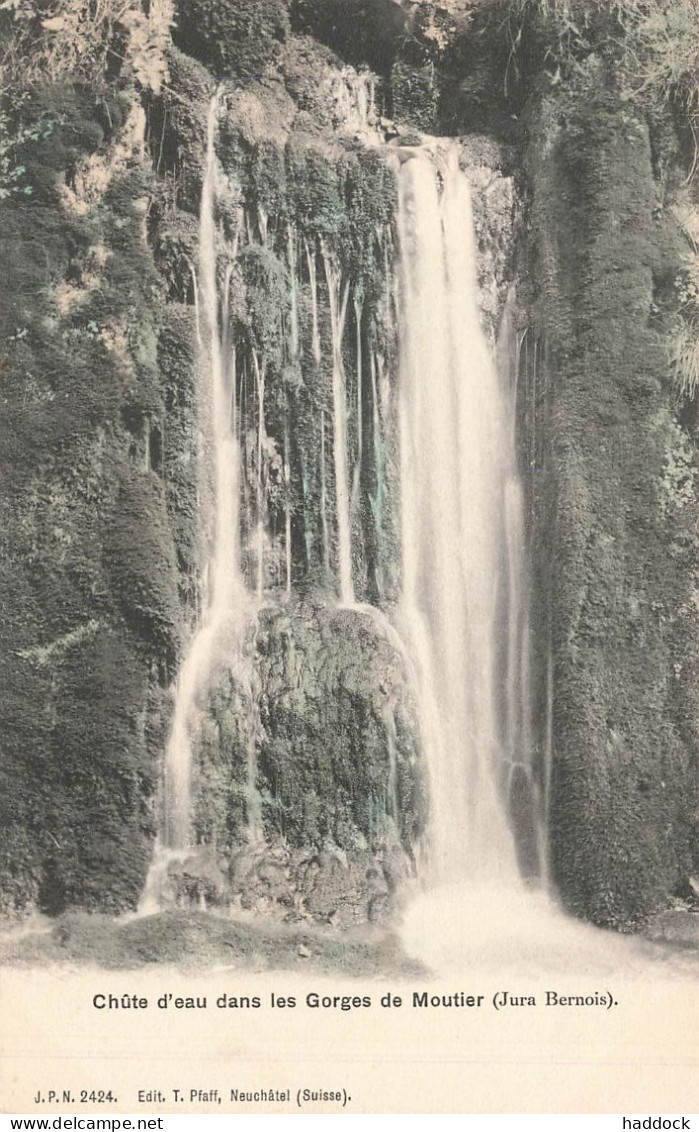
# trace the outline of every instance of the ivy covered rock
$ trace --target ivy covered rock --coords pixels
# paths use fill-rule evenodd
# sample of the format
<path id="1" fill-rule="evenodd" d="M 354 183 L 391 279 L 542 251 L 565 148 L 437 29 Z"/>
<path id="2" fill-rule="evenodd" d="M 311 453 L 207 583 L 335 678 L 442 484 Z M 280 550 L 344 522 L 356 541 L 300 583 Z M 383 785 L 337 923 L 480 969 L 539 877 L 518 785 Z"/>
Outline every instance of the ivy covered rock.
<path id="1" fill-rule="evenodd" d="M 243 650 L 250 658 L 253 674 L 245 687 L 234 672 L 222 671 L 201 722 L 196 759 L 196 836 L 205 845 L 213 845 L 220 879 L 213 885 L 200 876 L 203 894 L 217 904 L 239 899 L 244 907 L 269 908 L 282 916 L 297 914 L 343 923 L 385 918 L 394 904 L 399 879 L 409 877 L 413 852 L 425 827 L 426 805 L 417 744 L 417 723 L 404 663 L 378 613 L 338 611 L 303 605 L 278 611 L 266 610 L 250 628 Z M 183 872 L 197 877 L 196 857 Z"/>
<path id="2" fill-rule="evenodd" d="M 205 64 L 218 76 L 238 80 L 257 77 L 262 69 L 276 56 L 289 31 L 288 0 L 255 0 L 254 5 L 245 0 L 187 0 L 177 5 L 175 43 Z"/>

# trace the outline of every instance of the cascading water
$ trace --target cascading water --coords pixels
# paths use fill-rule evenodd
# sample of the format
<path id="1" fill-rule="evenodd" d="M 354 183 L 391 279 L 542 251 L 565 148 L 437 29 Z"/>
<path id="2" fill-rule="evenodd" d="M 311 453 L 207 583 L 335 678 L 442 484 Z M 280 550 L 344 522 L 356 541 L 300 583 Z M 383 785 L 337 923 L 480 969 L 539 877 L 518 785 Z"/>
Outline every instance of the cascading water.
<path id="1" fill-rule="evenodd" d="M 199 346 L 199 373 L 202 405 L 207 405 L 210 425 L 215 523 L 212 552 L 204 574 L 208 579 L 208 599 L 200 625 L 195 632 L 182 665 L 177 682 L 173 721 L 164 764 L 162 829 L 140 906 L 141 912 L 156 911 L 167 898 L 167 873 L 171 862 L 185 857 L 190 846 L 192 743 L 198 721 L 201 695 L 206 691 L 218 648 L 225 642 L 227 653 L 234 657 L 249 617 L 251 604 L 241 571 L 239 539 L 239 447 L 237 435 L 233 354 L 229 342 L 227 302 L 220 315 L 217 269 L 216 191 L 218 174 L 215 145 L 219 98 L 213 98 L 208 113 L 206 161 L 200 206 L 197 323 Z"/>
<path id="2" fill-rule="evenodd" d="M 331 256 L 323 246 L 322 252 L 328 290 L 331 320 L 332 358 L 333 449 L 336 491 L 336 506 L 338 533 L 339 582 L 340 598 L 343 605 L 353 605 L 354 593 L 352 570 L 352 549 L 350 507 L 347 461 L 347 405 L 345 375 L 342 353 L 342 345 L 345 327 L 349 289 L 347 282 L 342 290 L 340 271 Z"/>
<path id="3" fill-rule="evenodd" d="M 432 887 L 474 882 L 519 885 L 517 833 L 536 824 L 529 717 L 527 600 L 522 492 L 516 472 L 513 396 L 502 381 L 480 324 L 475 249 L 468 180 L 459 167 L 459 143 L 436 143 L 400 151 L 398 230 L 400 243 L 399 382 L 400 481 L 403 585 L 395 628 L 380 609 L 355 603 L 351 515 L 358 502 L 362 446 L 362 289 L 341 274 L 334 250 L 290 229 L 284 233 L 292 279 L 288 340 L 289 359 L 295 364 L 300 354 L 299 285 L 296 276 L 298 245 L 304 246 L 309 281 L 311 358 L 321 365 L 316 256 L 319 252 L 328 299 L 332 379 L 328 421 L 332 443 L 338 598 L 343 607 L 370 614 L 397 643 L 417 684 L 421 728 L 430 787 L 431 819 L 426 879 Z M 162 905 L 170 862 L 190 852 L 192 747 L 219 654 L 254 701 L 241 647 L 251 614 L 264 598 L 267 519 L 263 452 L 268 447 L 265 414 L 266 358 L 252 345 L 241 380 L 254 378 L 255 430 L 254 490 L 243 490 L 240 423 L 236 393 L 235 350 L 228 314 L 235 245 L 221 286 L 217 277 L 221 236 L 215 218 L 220 177 L 215 148 L 219 99 L 214 98 L 209 109 L 205 174 L 202 186 L 197 301 L 201 397 L 209 427 L 215 519 L 204 612 L 183 663 L 177 685 L 173 723 L 165 759 L 162 830 L 142 907 Z M 357 425 L 354 476 L 349 465 L 348 412 L 344 344 L 350 295 L 355 315 Z M 381 357 L 372 352 L 369 359 L 377 472 L 382 470 L 378 409 Z M 321 409 L 321 512 L 326 570 L 329 544 L 324 473 L 325 409 Z M 243 575 L 239 508 L 255 503 L 245 523 L 250 541 L 249 587 Z M 291 523 L 287 500 L 285 519 L 285 593 L 291 594 Z M 248 821 L 255 824 L 255 759 L 250 743 Z M 247 218 L 248 243 L 256 230 L 264 246 L 271 232 L 264 212 L 257 210 L 257 229 Z M 288 497 L 290 440 L 285 419 L 283 475 Z M 397 812 L 394 751 L 390 789 Z M 536 853 L 529 853 L 529 872 L 537 872 Z M 382 507 L 377 493 L 374 510 L 380 523 Z M 391 276 L 386 243 L 386 278 Z"/>
<path id="4" fill-rule="evenodd" d="M 550 640 L 545 665 L 545 698 L 531 673 L 530 610 L 524 494 L 517 468 L 516 406 L 521 342 L 508 300 L 494 349 L 481 328 L 475 240 L 468 179 L 460 167 L 460 144 L 442 139 L 382 149 L 398 163 L 398 271 L 389 211 L 367 229 L 362 211 L 350 214 L 367 257 L 347 255 L 342 233 L 321 232 L 299 212 L 283 222 L 224 179 L 215 152 L 219 99 L 209 109 L 195 289 L 203 452 L 209 473 L 202 509 L 213 503 L 214 520 L 201 587 L 201 613 L 179 675 L 164 771 L 162 827 L 140 911 L 156 911 L 177 899 L 201 863 L 216 870 L 214 900 L 269 911 L 274 902 L 252 874 L 271 848 L 275 877 L 291 841 L 283 823 L 283 775 L 297 748 L 287 732 L 280 757 L 269 702 L 276 691 L 280 717 L 304 702 L 317 665 L 340 670 L 345 630 L 352 654 L 343 693 L 359 721 L 350 756 L 366 759 L 373 778 L 367 798 L 377 841 L 358 857 L 366 876 L 367 853 L 405 877 L 423 816 L 413 714 L 404 686 L 414 688 L 432 812 L 419 859 L 422 890 L 406 911 L 402 932 L 406 949 L 436 968 L 569 969 L 571 953 L 584 964 L 615 945 L 593 929 L 567 920 L 546 895 L 546 808 L 553 741 L 553 656 Z M 327 831 L 317 824 L 312 868 L 291 866 L 272 914 L 309 910 L 306 882 L 322 855 L 332 860 L 332 884 L 320 873 L 314 917 L 339 902 L 337 861 L 355 869 L 354 850 L 335 846 L 333 776 L 344 777 L 349 764 L 338 760 L 293 797 L 295 835 L 298 804 L 327 808 Z M 338 132 L 369 147 L 385 146 L 375 122 L 371 78 L 351 75 L 340 91 Z M 397 663 L 389 681 L 371 690 L 371 713 L 355 691 L 354 672 L 378 639 L 392 647 Z M 211 752 L 225 771 L 192 791 L 193 753 Z M 309 728 L 333 741 L 320 698 L 309 696 Z M 289 300 L 265 302 L 264 280 L 286 280 Z M 194 796 L 199 834 L 214 851 L 196 860 L 192 834 Z M 367 721 L 381 711 L 373 752 L 361 750 Z M 376 899 L 372 883 L 365 910 L 388 907 L 399 884 Z M 221 802 L 218 825 L 199 822 L 210 797 Z M 244 848 L 251 850 L 238 874 L 218 867 Z M 531 683 L 546 706 L 533 727 Z M 402 532 L 400 597 L 394 551 L 397 529 Z M 342 606 L 331 623 L 331 642 L 321 605 Z M 378 177 L 366 201 L 386 203 Z M 318 624 L 296 631 L 307 611 Z M 382 733 L 386 738 L 383 772 L 378 757 Z M 251 632 L 263 601 L 268 612 Z M 236 827 L 227 824 L 233 800 Z M 342 823 L 350 811 L 342 797 Z"/>
<path id="5" fill-rule="evenodd" d="M 422 736 L 429 781 L 431 816 L 423 877 L 430 892 L 432 914 L 442 915 L 465 902 L 465 892 L 520 892 L 523 888 L 513 825 L 536 824 L 539 815 L 509 814 L 508 791 L 516 802 L 523 793 L 532 812 L 536 801 L 532 780 L 528 693 L 528 640 L 522 500 L 516 469 L 513 420 L 514 402 L 497 371 L 493 355 L 480 324 L 475 239 L 468 179 L 460 168 L 458 143 L 435 144 L 402 151 L 399 179 L 400 295 L 400 421 L 403 584 L 400 611 L 403 632 L 416 665 Z M 408 938 L 425 911 L 419 900 L 407 917 Z"/>

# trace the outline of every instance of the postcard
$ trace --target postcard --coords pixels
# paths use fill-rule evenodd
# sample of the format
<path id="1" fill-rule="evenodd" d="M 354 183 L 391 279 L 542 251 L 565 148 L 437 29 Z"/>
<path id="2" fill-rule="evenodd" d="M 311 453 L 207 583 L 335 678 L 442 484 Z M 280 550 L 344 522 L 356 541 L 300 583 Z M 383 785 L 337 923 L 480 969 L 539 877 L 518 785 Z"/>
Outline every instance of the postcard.
<path id="1" fill-rule="evenodd" d="M 6 0 L 0 7 L 1 406 L 2 500 L 0 973 L 3 1111 L 51 1117 L 236 1113 L 690 1113 L 695 1110 L 699 980 L 697 478 L 699 280 L 696 122 L 699 24 L 696 0 L 207 0 Z"/>

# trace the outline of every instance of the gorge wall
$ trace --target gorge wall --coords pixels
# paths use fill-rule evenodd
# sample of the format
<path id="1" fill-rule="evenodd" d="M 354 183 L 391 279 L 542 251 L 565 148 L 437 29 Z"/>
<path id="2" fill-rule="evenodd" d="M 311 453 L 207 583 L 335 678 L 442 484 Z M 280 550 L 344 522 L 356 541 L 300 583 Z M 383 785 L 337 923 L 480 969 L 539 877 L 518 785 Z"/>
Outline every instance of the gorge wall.
<path id="1" fill-rule="evenodd" d="M 258 611 L 238 643 L 240 664 L 215 659 L 193 749 L 193 831 L 199 854 L 170 873 L 173 891 L 189 899 L 348 924 L 389 917 L 402 882 L 413 872 L 429 806 L 409 664 L 387 623 L 399 593 L 400 501 L 397 494 L 396 151 L 425 133 L 458 137 L 474 192 L 483 328 L 502 351 L 507 324 L 533 591 L 533 746 L 537 780 L 547 786 L 550 874 L 565 906 L 587 919 L 627 930 L 696 887 L 697 567 L 695 472 L 697 275 L 692 120 L 681 69 L 661 68 L 644 27 L 625 22 L 623 4 L 539 5 L 280 0 L 132 4 L 79 38 L 80 0 L 49 10 L 33 2 L 1 13 L 11 91 L 1 106 L 7 133 L 0 152 L 2 228 L 2 594 L 0 694 L 4 827 L 0 885 L 4 912 L 134 909 L 141 897 L 161 820 L 161 776 L 172 716 L 172 688 L 207 596 L 206 562 L 215 536 L 209 405 L 201 393 L 200 209 L 211 103 L 217 98 L 217 275 L 237 406 L 243 483 L 239 515 L 241 575 Z M 654 77 L 631 82 L 623 43 L 648 52 Z M 340 459 L 336 397 L 340 378 L 349 408 Z M 660 4 L 670 34 L 684 34 Z"/>

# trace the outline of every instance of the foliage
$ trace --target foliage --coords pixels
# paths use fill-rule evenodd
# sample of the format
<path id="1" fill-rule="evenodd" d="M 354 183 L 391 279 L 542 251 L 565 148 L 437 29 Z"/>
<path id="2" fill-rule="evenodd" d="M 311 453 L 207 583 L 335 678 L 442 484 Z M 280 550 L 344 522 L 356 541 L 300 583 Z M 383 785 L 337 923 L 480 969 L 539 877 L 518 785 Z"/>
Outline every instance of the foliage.
<path id="1" fill-rule="evenodd" d="M 284 161 L 283 153 L 277 145 L 270 141 L 262 140 L 253 148 L 248 164 L 248 174 L 250 186 L 253 187 L 254 199 L 250 205 L 263 210 L 272 218 L 276 218 L 283 212 L 286 192 Z"/>
<path id="2" fill-rule="evenodd" d="M 292 136 L 286 150 L 286 161 L 289 211 L 304 230 L 337 237 L 344 232 L 346 223 L 346 210 L 335 165 L 323 144 L 314 140 Z"/>
<path id="3" fill-rule="evenodd" d="M 331 123 L 331 108 L 323 97 L 323 86 L 319 82 L 319 75 L 329 68 L 340 66 L 339 61 L 329 49 L 310 36 L 294 35 L 287 41 L 279 63 L 279 69 L 284 78 L 286 88 L 298 108 L 312 115 L 314 122 L 320 127 L 325 127 Z"/>
<path id="4" fill-rule="evenodd" d="M 393 66 L 391 74 L 391 83 L 393 99 L 393 113 L 402 126 L 425 132 L 435 132 L 438 128 L 438 85 L 433 62 L 428 62 L 420 66 L 399 61 Z"/>
<path id="5" fill-rule="evenodd" d="M 696 472 L 694 454 L 690 439 L 677 423 L 668 432 L 668 449 L 664 466 L 664 473 L 659 485 L 659 500 L 661 511 L 665 517 L 672 518 L 673 513 L 692 506 L 696 500 L 695 483 Z"/>
<path id="6" fill-rule="evenodd" d="M 345 198 L 347 203 L 348 231 L 347 250 L 345 254 L 348 270 L 355 278 L 361 279 L 365 288 L 374 284 L 378 292 L 385 284 L 382 275 L 383 264 L 377 270 L 376 255 L 373 238 L 376 233 L 391 226 L 397 203 L 397 187 L 394 172 L 389 169 L 379 153 L 371 150 L 356 154 L 356 159 L 348 162 L 345 183 Z"/>
<path id="7" fill-rule="evenodd" d="M 604 66 L 599 58 L 543 100 L 529 122 L 527 169 L 532 185 L 532 281 L 538 293 L 531 316 L 545 349 L 535 357 L 523 399 L 534 396 L 542 406 L 541 426 L 547 437 L 534 507 L 540 591 L 549 595 L 555 674 L 553 733 L 555 740 L 550 810 L 553 878 L 567 906 L 590 920 L 628 930 L 653 912 L 691 869 L 695 814 L 689 799 L 696 742 L 697 692 L 691 673 L 696 670 L 697 622 L 692 597 L 697 545 L 693 534 L 691 444 L 674 416 L 672 378 L 665 348 L 673 308 L 658 309 L 680 266 L 681 244 L 658 219 L 653 156 L 644 114 L 602 83 L 592 92 L 591 76 Z"/>
<path id="8" fill-rule="evenodd" d="M 522 70 L 531 67 L 532 60 L 525 57 L 525 51 L 534 51 L 534 65 L 543 67 L 559 82 L 594 52 L 613 70 L 623 99 L 661 101 L 680 97 L 691 116 L 699 107 L 699 0 L 498 0 L 492 10 L 498 13 L 511 44 L 512 59 Z"/>
<path id="9" fill-rule="evenodd" d="M 0 60 L 0 81 L 4 87 L 19 82 L 54 81 L 77 77 L 101 87 L 107 78 L 120 72 L 126 59 L 128 74 L 144 89 L 158 92 L 167 76 L 163 55 L 171 21 L 171 0 L 151 0 L 146 14 L 141 0 L 5 0 L 0 5 L 0 33 L 4 31 L 5 50 Z"/>
<path id="10" fill-rule="evenodd" d="M 49 89 L 43 86 L 36 89 L 19 87 L 10 94 L 0 94 L 0 200 L 19 195 L 28 196 L 53 197 L 58 178 L 82 156 L 94 152 L 103 141 L 108 124 L 107 113 L 118 122 L 121 114 L 118 100 L 114 99 L 104 113 L 95 110 L 94 101 L 84 92 L 67 83 L 58 82 Z"/>
<path id="11" fill-rule="evenodd" d="M 176 640 L 176 629 L 178 621 L 178 606 L 175 585 L 175 559 L 171 534 L 162 505 L 161 488 L 156 477 L 139 474 L 128 464 L 114 471 L 119 485 L 113 511 L 108 520 L 105 536 L 105 552 L 111 580 L 125 618 L 143 637 L 171 648 Z"/>
<path id="12" fill-rule="evenodd" d="M 50 120 L 29 124 L 19 121 L 13 122 L 13 118 L 17 119 L 17 110 L 27 97 L 26 93 L 15 98 L 14 111 L 11 115 L 7 100 L 0 101 L 0 200 L 6 199 L 12 194 L 21 193 L 25 195 L 31 195 L 33 188 L 26 178 L 27 170 L 26 166 L 18 162 L 17 154 L 26 144 L 47 139 L 53 131 L 54 123 Z"/>
<path id="13" fill-rule="evenodd" d="M 466 31 L 478 5 L 472 0 L 417 0 L 411 4 L 411 18 L 408 27 L 408 38 L 413 49 L 417 48 L 419 54 L 426 54 L 432 58 L 443 56 L 451 46 L 456 37 Z"/>
<path id="14" fill-rule="evenodd" d="M 288 5 L 286 0 L 222 0 L 180 0 L 177 6 L 177 19 L 173 37 L 176 44 L 189 54 L 208 65 L 217 75 L 233 78 L 249 78 L 258 75 L 278 52 L 289 31 Z"/>
<path id="15" fill-rule="evenodd" d="M 184 605 L 190 603 L 196 575 L 198 549 L 197 442 L 198 438 L 197 419 L 198 397 L 197 382 L 195 313 L 192 307 L 170 302 L 165 306 L 158 348 L 159 367 L 165 382 L 165 407 L 167 434 L 164 462 L 166 501 L 178 561 L 180 589 Z"/>

